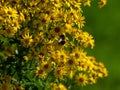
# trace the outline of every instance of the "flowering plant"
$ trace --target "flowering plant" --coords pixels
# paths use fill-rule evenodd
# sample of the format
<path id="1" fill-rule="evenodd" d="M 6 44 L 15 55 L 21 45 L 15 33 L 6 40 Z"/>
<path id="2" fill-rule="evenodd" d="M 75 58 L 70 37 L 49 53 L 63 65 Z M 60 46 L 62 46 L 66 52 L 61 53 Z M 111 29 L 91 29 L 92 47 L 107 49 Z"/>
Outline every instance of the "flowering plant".
<path id="1" fill-rule="evenodd" d="M 84 86 L 88 84 L 94 84 L 98 78 L 101 78 L 107 76 L 107 70 L 102 62 L 97 62 L 93 56 L 88 56 L 85 48 L 89 47 L 94 48 L 94 40 L 92 36 L 88 32 L 81 30 L 85 24 L 85 17 L 81 14 L 83 13 L 82 6 L 90 6 L 92 0 L 0 0 L 0 90 L 58 90 L 64 90 L 71 89 L 71 87 L 75 85 L 79 85 Z M 100 0 L 99 5 L 100 8 L 106 4 L 106 0 Z"/>

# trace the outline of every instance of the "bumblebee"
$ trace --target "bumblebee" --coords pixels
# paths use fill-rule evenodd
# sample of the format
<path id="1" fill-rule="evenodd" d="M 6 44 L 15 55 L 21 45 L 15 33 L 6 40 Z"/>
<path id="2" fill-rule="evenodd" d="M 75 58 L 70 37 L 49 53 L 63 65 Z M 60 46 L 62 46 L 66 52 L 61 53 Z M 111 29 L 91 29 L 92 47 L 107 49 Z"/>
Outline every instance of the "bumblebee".
<path id="1" fill-rule="evenodd" d="M 64 40 L 65 40 L 65 36 L 64 35 L 60 35 L 60 38 Z"/>
<path id="2" fill-rule="evenodd" d="M 65 36 L 64 35 L 60 35 L 60 37 L 58 41 L 58 42 L 60 45 L 64 45 L 65 43 Z"/>

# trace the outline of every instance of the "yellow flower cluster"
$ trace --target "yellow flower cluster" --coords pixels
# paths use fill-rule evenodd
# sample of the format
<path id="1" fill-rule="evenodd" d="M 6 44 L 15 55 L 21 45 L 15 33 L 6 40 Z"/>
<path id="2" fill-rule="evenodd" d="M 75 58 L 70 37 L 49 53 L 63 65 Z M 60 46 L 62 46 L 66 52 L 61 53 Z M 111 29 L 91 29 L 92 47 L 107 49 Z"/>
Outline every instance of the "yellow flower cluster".
<path id="1" fill-rule="evenodd" d="M 100 62 L 96 62 L 94 57 L 90 56 L 88 56 L 84 49 L 90 46 L 92 49 L 94 46 L 94 40 L 92 36 L 87 32 L 82 30 L 82 29 L 85 24 L 85 18 L 82 14 L 83 12 L 81 6 L 88 6 L 92 5 L 90 4 L 92 0 L 1 0 L 0 3 L 0 36 L 10 39 L 16 40 L 16 44 L 12 45 L 8 44 L 11 45 L 4 50 L 3 53 L 7 60 L 7 57 L 11 56 L 15 58 L 15 55 L 20 53 L 19 49 L 25 47 L 23 48 L 30 49 L 25 53 L 27 54 L 21 54 L 21 55 L 25 61 L 34 60 L 36 65 L 37 62 L 36 71 L 36 76 L 37 76 L 42 79 L 46 79 L 50 74 L 53 78 L 54 76 L 54 81 L 58 80 L 60 83 L 60 81 L 64 81 L 68 79 L 73 80 L 73 83 L 80 85 L 84 86 L 82 85 L 92 84 L 96 82 L 97 78 L 101 78 L 107 76 L 107 71 L 103 64 Z M 53 90 L 67 90 L 65 86 L 61 84 L 60 85 L 54 84 L 53 86 L 52 84 Z M 106 0 L 101 0 L 99 3 L 99 7 L 103 7 L 106 3 Z"/>
<path id="2" fill-rule="evenodd" d="M 9 3 L 4 3 L 2 2 L 3 0 L 0 2 L 0 36 L 1 34 L 7 37 L 13 37 L 16 33 L 18 30 L 19 28 L 20 30 L 21 24 L 20 26 L 21 21 L 19 17 L 20 17 L 20 16 L 17 11 L 16 9 L 9 5 Z"/>

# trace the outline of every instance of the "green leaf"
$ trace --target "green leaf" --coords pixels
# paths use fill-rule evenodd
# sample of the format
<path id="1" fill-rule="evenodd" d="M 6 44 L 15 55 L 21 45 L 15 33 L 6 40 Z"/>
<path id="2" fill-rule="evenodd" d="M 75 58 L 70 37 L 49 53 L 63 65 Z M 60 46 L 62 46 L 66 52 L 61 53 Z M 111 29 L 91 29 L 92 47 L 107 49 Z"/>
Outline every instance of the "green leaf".
<path id="1" fill-rule="evenodd" d="M 74 43 L 77 47 L 78 44 L 78 41 L 75 37 L 74 42 Z"/>
<path id="2" fill-rule="evenodd" d="M 71 34 L 67 33 L 66 32 L 66 37 L 68 37 L 69 41 L 73 41 L 73 38 Z"/>

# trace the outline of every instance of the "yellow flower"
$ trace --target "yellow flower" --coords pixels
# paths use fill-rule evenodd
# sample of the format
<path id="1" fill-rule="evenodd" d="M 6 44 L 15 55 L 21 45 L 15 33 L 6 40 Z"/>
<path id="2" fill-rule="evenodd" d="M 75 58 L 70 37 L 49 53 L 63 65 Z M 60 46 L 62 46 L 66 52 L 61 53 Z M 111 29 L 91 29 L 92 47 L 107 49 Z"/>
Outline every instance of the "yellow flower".
<path id="1" fill-rule="evenodd" d="M 94 71 L 91 73 L 91 77 L 95 80 L 98 78 L 98 74 L 100 74 Z"/>
<path id="2" fill-rule="evenodd" d="M 87 68 L 87 64 L 84 62 L 84 58 L 83 61 L 79 62 L 79 65 L 77 67 L 78 71 L 82 71 L 87 72 L 88 66 Z"/>
<path id="3" fill-rule="evenodd" d="M 17 32 L 18 28 L 19 30 L 21 26 L 18 21 L 18 20 L 13 20 L 13 24 L 12 25 L 15 31 L 16 30 Z"/>
<path id="4" fill-rule="evenodd" d="M 69 69 L 75 69 L 76 68 L 76 64 L 77 60 L 76 62 L 75 59 L 71 57 L 71 58 L 68 59 L 66 63 L 66 67 Z"/>
<path id="5" fill-rule="evenodd" d="M 89 77 L 91 78 L 88 78 L 88 82 L 89 84 L 93 84 L 96 83 L 96 79 L 92 78 L 94 77 Z"/>
<path id="6" fill-rule="evenodd" d="M 58 63 L 57 61 L 58 65 L 63 66 L 66 62 L 67 57 L 66 53 L 62 50 L 60 50 L 61 51 L 57 54 L 58 60 L 57 59 Z"/>
<path id="7" fill-rule="evenodd" d="M 36 72 L 36 76 L 39 76 L 41 78 L 45 78 L 46 77 L 46 73 L 45 72 L 41 67 L 37 67 Z"/>
<path id="8" fill-rule="evenodd" d="M 92 0 L 87 0 L 84 2 L 84 6 L 91 6 L 91 3 L 90 5 L 91 1 Z"/>
<path id="9" fill-rule="evenodd" d="M 69 32 L 70 29 L 70 32 L 72 28 L 71 24 L 65 24 L 65 28 L 67 32 Z M 69 31 L 67 31 L 67 30 L 68 30 Z"/>
<path id="10" fill-rule="evenodd" d="M 101 73 L 102 73 L 103 78 L 104 77 L 108 76 L 108 72 L 106 68 L 103 68 Z"/>
<path id="11" fill-rule="evenodd" d="M 49 40 L 45 42 L 44 49 L 45 54 L 46 52 L 50 52 L 54 50 L 54 45 L 53 40 Z"/>
<path id="12" fill-rule="evenodd" d="M 56 90 L 67 90 L 67 89 L 63 84 L 59 84 L 58 88 L 60 88 Z"/>
<path id="13" fill-rule="evenodd" d="M 38 33 L 40 34 L 35 35 L 34 39 L 33 40 L 33 46 L 35 46 L 43 40 L 43 35 L 44 37 L 43 32 Z"/>
<path id="14" fill-rule="evenodd" d="M 100 77 L 104 77 L 108 76 L 108 72 L 106 68 L 105 68 L 103 63 L 101 62 L 97 63 L 98 65 L 96 70 L 98 73 L 99 78 Z"/>
<path id="15" fill-rule="evenodd" d="M 80 17 L 75 19 L 79 22 L 77 22 L 79 28 L 82 28 L 84 26 L 85 20 L 84 22 L 85 17 L 83 16 L 82 15 L 81 13 L 78 17 Z"/>
<path id="16" fill-rule="evenodd" d="M 52 83 L 50 84 L 51 86 L 51 90 L 67 90 L 67 88 L 62 84 L 60 83 L 58 86 L 56 83 Z"/>
<path id="17" fill-rule="evenodd" d="M 25 90 L 21 85 L 20 87 L 17 83 L 15 86 L 14 84 L 14 89 L 12 90 Z"/>
<path id="18" fill-rule="evenodd" d="M 56 67 L 54 73 L 54 74 L 56 78 L 63 79 L 63 77 L 66 73 L 65 68 L 61 67 Z"/>
<path id="19" fill-rule="evenodd" d="M 31 45 L 33 41 L 32 36 L 33 35 L 30 36 L 28 32 L 27 34 L 26 34 L 22 36 L 23 38 L 21 41 L 23 46 L 27 48 Z"/>
<path id="20" fill-rule="evenodd" d="M 16 9 L 9 7 L 5 7 L 3 8 L 5 12 L 5 15 L 9 17 L 9 18 L 18 19 L 18 13 Z"/>
<path id="21" fill-rule="evenodd" d="M 56 58 L 55 54 L 51 54 L 50 61 L 55 62 L 57 62 L 57 56 Z"/>
<path id="22" fill-rule="evenodd" d="M 43 61 L 41 66 L 44 71 L 49 72 L 51 71 L 51 62 L 47 61 L 44 62 Z"/>
<path id="23" fill-rule="evenodd" d="M 19 17 L 20 21 L 25 21 L 25 17 L 23 13 L 21 11 Z"/>
<path id="24" fill-rule="evenodd" d="M 81 52 L 80 51 L 76 51 L 73 53 L 75 58 L 78 59 L 81 57 Z"/>
<path id="25" fill-rule="evenodd" d="M 108 0 L 101 0 L 99 3 L 99 7 L 101 8 L 106 5 L 107 1 Z"/>
<path id="26" fill-rule="evenodd" d="M 70 79 L 73 79 L 73 77 L 75 74 L 75 70 L 70 70 L 66 73 L 68 73 Z"/>
<path id="27" fill-rule="evenodd" d="M 44 26 L 44 24 L 48 24 L 50 21 L 50 16 L 47 14 L 41 13 L 43 14 L 40 14 L 41 19 L 40 17 L 41 21 L 41 22 Z"/>
<path id="28" fill-rule="evenodd" d="M 5 31 L 4 32 L 5 36 L 8 37 L 14 37 L 15 33 L 17 32 L 14 28 L 10 27 L 8 29 L 7 27 Z"/>
<path id="29" fill-rule="evenodd" d="M 88 48 L 86 47 L 91 46 L 92 49 L 94 46 L 94 40 L 91 34 L 90 36 L 88 32 L 81 32 L 80 34 L 76 36 L 78 39 L 81 45 L 83 45 L 83 47 Z"/>
<path id="30" fill-rule="evenodd" d="M 52 90 L 57 90 L 58 87 L 56 83 L 50 83 L 51 89 Z"/>
<path id="31" fill-rule="evenodd" d="M 26 62 L 27 61 L 29 60 L 28 56 L 23 56 L 23 58 Z"/>
<path id="32" fill-rule="evenodd" d="M 38 61 L 41 63 L 44 61 L 44 55 L 41 55 L 41 54 L 37 56 Z"/>
<path id="33" fill-rule="evenodd" d="M 88 85 L 88 76 L 87 78 L 86 74 L 84 74 L 80 73 L 77 77 L 76 75 L 76 82 L 78 85 L 85 86 L 87 83 Z"/>
<path id="34" fill-rule="evenodd" d="M 3 22 L 4 20 L 4 19 L 1 15 L 0 17 L 0 22 Z"/>
<path id="35" fill-rule="evenodd" d="M 56 33 L 54 34 L 60 33 L 62 29 L 61 28 L 61 27 L 57 25 L 58 26 L 54 26 L 53 28 L 53 32 L 51 33 Z"/>

